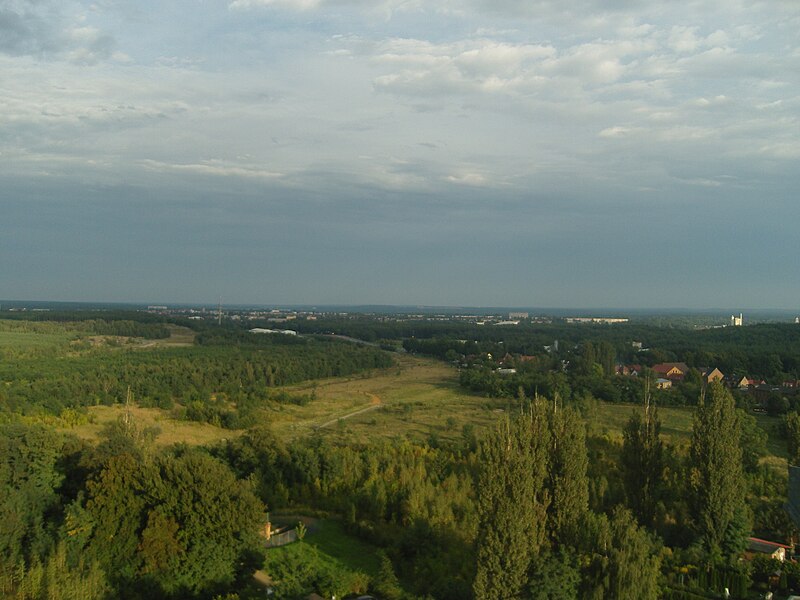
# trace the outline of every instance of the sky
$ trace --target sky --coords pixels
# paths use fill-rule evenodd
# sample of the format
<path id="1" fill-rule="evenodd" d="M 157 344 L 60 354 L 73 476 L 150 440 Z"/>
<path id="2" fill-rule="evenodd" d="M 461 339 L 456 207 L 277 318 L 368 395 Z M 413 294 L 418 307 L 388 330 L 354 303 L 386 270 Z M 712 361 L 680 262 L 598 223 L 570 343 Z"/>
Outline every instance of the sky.
<path id="1" fill-rule="evenodd" d="M 800 2 L 789 0 L 226 0 L 125 1 L 0 0 L 0 299 L 168 303 L 295 304 L 356 304 L 590 307 L 798 307 L 800 297 Z"/>

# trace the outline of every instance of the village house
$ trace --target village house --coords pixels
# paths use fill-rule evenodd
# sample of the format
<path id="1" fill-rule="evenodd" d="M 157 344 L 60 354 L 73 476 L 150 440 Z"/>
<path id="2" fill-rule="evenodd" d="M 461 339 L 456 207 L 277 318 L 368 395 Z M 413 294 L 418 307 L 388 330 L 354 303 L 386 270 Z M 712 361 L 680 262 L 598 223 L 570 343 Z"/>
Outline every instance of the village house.
<path id="1" fill-rule="evenodd" d="M 748 560 L 759 554 L 767 555 L 774 559 L 784 562 L 787 557 L 787 550 L 790 554 L 793 550 L 793 546 L 783 544 L 752 537 L 748 538 L 748 544 L 745 556 Z"/>
<path id="2" fill-rule="evenodd" d="M 669 379 L 674 382 L 683 380 L 689 371 L 689 367 L 684 362 L 673 362 L 671 363 L 661 363 L 653 366 L 652 369 L 659 378 Z"/>
<path id="3" fill-rule="evenodd" d="M 624 365 L 622 364 L 617 364 L 615 369 L 616 375 L 629 376 L 639 376 L 642 371 L 642 366 L 637 364 Z"/>
<path id="4" fill-rule="evenodd" d="M 731 389 L 747 389 L 749 386 L 749 380 L 746 376 L 729 375 L 723 378 L 724 385 Z"/>
<path id="5" fill-rule="evenodd" d="M 706 383 L 719 382 L 724 379 L 724 374 L 717 368 L 713 368 L 705 367 L 699 370 L 702 374 L 703 379 Z"/>

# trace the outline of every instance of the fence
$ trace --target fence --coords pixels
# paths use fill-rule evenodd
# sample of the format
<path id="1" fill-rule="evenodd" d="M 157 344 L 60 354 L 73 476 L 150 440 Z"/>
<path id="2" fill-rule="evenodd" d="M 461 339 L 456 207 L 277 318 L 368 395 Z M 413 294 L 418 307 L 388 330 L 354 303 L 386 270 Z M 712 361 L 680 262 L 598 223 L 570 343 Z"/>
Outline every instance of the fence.
<path id="1" fill-rule="evenodd" d="M 296 529 L 291 529 L 278 533 L 273 533 L 269 539 L 265 541 L 265 546 L 268 548 L 278 547 L 283 546 L 298 540 L 298 537 Z"/>

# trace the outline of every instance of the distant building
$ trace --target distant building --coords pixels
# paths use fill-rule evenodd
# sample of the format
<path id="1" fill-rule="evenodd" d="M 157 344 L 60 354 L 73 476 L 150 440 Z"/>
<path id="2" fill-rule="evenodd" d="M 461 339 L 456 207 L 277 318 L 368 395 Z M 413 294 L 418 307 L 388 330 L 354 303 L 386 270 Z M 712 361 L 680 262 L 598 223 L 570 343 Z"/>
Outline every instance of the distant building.
<path id="1" fill-rule="evenodd" d="M 656 381 L 656 388 L 659 389 L 668 389 L 672 387 L 672 381 L 669 379 L 662 378 L 658 378 Z"/>
<path id="2" fill-rule="evenodd" d="M 514 368 L 500 368 L 495 371 L 500 375 L 509 375 L 516 374 L 517 370 Z"/>
<path id="3" fill-rule="evenodd" d="M 566 317 L 565 320 L 568 323 L 584 323 L 607 324 L 627 323 L 630 319 L 624 318 L 591 317 Z"/>
<path id="4" fill-rule="evenodd" d="M 731 326 L 742 326 L 743 324 L 743 315 L 741 312 L 738 316 L 738 317 L 735 315 L 731 315 Z"/>
<path id="5" fill-rule="evenodd" d="M 527 312 L 510 312 L 508 316 L 509 320 L 513 320 L 528 319 L 529 317 L 529 313 Z"/>
<path id="6" fill-rule="evenodd" d="M 652 369 L 659 377 L 671 380 L 672 381 L 682 381 L 690 369 L 685 363 L 679 362 L 673 363 L 661 363 L 653 366 Z"/>
<path id="7" fill-rule="evenodd" d="M 260 334 L 278 334 L 291 335 L 296 336 L 298 332 L 291 330 L 272 329 L 258 328 L 249 329 L 249 333 Z"/>
<path id="8" fill-rule="evenodd" d="M 642 366 L 638 364 L 617 364 L 616 367 L 616 375 L 637 377 L 641 374 Z"/>
<path id="9" fill-rule="evenodd" d="M 767 555 L 774 559 L 784 562 L 786 557 L 786 551 L 794 548 L 788 545 L 752 537 L 749 537 L 746 555 L 747 559 L 759 554 Z"/>
<path id="10" fill-rule="evenodd" d="M 726 386 L 732 389 L 747 389 L 750 384 L 750 380 L 744 376 L 731 375 L 725 377 L 723 381 Z"/>
<path id="11" fill-rule="evenodd" d="M 717 368 L 710 368 L 707 367 L 700 369 L 703 378 L 706 383 L 719 382 L 723 380 L 724 376 L 722 372 Z"/>

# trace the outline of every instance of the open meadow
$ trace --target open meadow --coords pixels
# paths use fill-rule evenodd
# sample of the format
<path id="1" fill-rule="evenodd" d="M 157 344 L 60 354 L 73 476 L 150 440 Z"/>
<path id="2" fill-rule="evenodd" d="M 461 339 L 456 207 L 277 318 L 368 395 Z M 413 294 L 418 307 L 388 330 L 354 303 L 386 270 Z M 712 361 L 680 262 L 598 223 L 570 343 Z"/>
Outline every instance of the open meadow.
<path id="1" fill-rule="evenodd" d="M 288 403 L 271 405 L 261 412 L 263 423 L 269 423 L 277 436 L 287 441 L 314 434 L 341 443 L 362 442 L 378 438 L 409 438 L 421 441 L 452 441 L 462 438 L 465 426 L 469 426 L 478 436 L 501 418 L 507 407 L 507 400 L 483 397 L 459 387 L 457 369 L 438 360 L 397 354 L 395 366 L 347 377 L 317 380 L 279 388 L 289 395 L 311 397 L 311 401 L 305 404 Z M 130 410 L 141 426 L 158 428 L 158 445 L 169 445 L 180 442 L 195 445 L 211 444 L 238 436 L 240 431 L 174 418 L 174 411 L 133 406 Z M 587 410 L 587 431 L 591 434 L 621 440 L 623 427 L 636 407 L 629 404 L 599 403 Z M 659 407 L 662 437 L 674 443 L 687 444 L 691 434 L 693 409 L 688 407 Z M 89 420 L 68 429 L 83 439 L 96 441 L 102 429 L 126 412 L 123 405 L 89 407 Z M 767 447 L 771 455 L 763 460 L 780 468 L 785 468 L 786 449 L 784 440 L 778 438 L 775 431 L 780 419 L 756 413 L 757 424 L 769 435 Z"/>

